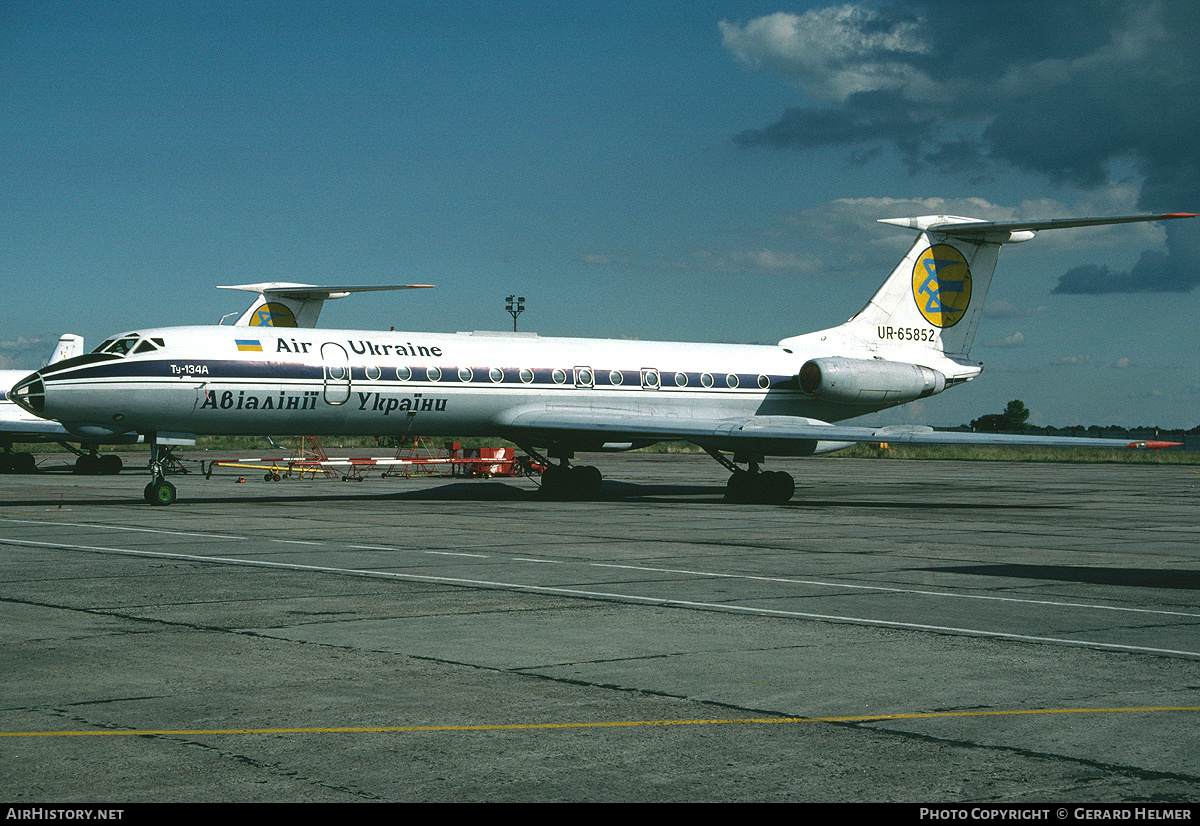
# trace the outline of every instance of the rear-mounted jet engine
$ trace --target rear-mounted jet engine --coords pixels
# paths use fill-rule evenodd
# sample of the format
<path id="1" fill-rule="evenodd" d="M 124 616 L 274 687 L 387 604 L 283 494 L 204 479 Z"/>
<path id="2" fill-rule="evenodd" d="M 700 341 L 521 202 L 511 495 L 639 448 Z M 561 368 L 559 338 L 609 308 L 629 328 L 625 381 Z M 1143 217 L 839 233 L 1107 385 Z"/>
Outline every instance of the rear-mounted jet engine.
<path id="1" fill-rule="evenodd" d="M 946 378 L 941 372 L 914 364 L 889 361 L 831 357 L 808 360 L 799 371 L 799 381 L 801 389 L 819 400 L 844 404 L 876 405 L 883 404 L 899 404 L 934 395 L 943 391 L 946 386 Z"/>

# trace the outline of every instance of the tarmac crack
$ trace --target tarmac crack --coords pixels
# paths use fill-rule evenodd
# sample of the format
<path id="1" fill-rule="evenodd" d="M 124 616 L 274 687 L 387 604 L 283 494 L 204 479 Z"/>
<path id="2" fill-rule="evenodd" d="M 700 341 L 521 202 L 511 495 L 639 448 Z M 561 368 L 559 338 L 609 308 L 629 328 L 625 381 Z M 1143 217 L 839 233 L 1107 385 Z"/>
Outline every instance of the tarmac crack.
<path id="1" fill-rule="evenodd" d="M 330 783 L 287 767 L 282 762 L 261 760 L 240 752 L 224 748 L 194 738 L 157 733 L 137 734 L 139 739 L 156 741 L 189 749 L 197 749 L 223 760 L 228 760 L 254 770 L 265 772 L 279 778 L 313 786 L 332 792 L 350 795 L 365 801 L 383 801 L 384 797 L 342 785 Z M 49 716 L 69 721 L 76 726 L 106 731 L 139 731 L 131 726 L 94 719 L 83 715 L 70 713 L 63 709 L 43 707 L 40 711 Z"/>

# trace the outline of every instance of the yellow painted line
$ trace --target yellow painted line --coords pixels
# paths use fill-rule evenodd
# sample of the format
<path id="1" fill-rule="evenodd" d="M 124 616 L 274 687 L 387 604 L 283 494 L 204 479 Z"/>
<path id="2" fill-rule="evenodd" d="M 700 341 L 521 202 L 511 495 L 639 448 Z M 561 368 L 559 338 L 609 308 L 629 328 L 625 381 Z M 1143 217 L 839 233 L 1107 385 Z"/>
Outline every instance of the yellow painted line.
<path id="1" fill-rule="evenodd" d="M 552 723 L 358 727 L 322 727 L 242 729 L 110 730 L 24 732 L 0 732 L 0 737 L 115 736 L 185 736 L 245 734 L 309 734 L 497 731 L 703 725 L 862 722 L 961 717 L 1120 713 L 1200 712 L 1200 706 L 1178 707 L 1090 708 L 906 713 L 825 717 L 749 718 L 627 721 L 583 723 Z"/>

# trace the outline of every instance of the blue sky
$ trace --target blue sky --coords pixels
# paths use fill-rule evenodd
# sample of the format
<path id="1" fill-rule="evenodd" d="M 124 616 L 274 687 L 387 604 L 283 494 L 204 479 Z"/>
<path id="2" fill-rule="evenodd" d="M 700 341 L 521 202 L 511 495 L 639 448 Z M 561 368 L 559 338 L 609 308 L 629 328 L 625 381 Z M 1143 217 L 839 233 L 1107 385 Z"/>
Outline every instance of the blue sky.
<path id="1" fill-rule="evenodd" d="M 1200 14 L 1183 2 L 1004 3 L 922 2 L 891 4 L 684 1 L 639 3 L 20 3 L 0 4 L 0 277 L 5 285 L 0 367 L 39 367 L 62 331 L 83 334 L 90 347 L 112 333 L 149 325 L 209 323 L 244 307 L 248 296 L 215 285 L 277 280 L 332 284 L 433 283 L 436 290 L 352 297 L 326 305 L 321 326 L 431 330 L 505 329 L 504 296 L 527 296 L 521 329 L 552 335 L 765 343 L 839 323 L 858 310 L 911 244 L 911 234 L 875 223 L 880 218 L 941 212 L 993 219 L 1200 211 Z M 972 384 L 886 415 L 888 420 L 954 425 L 1024 399 L 1036 424 L 1200 425 L 1196 286 L 1200 281 L 1200 220 L 1051 233 L 1003 250 L 973 355 L 987 365 Z"/>

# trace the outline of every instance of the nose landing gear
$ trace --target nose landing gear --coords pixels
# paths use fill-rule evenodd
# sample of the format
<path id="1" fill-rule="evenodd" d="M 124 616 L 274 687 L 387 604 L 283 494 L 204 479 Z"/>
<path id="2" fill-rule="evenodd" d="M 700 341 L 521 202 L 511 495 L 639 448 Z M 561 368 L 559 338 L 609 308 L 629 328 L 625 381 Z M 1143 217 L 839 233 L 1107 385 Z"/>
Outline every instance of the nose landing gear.
<path id="1" fill-rule="evenodd" d="M 150 448 L 150 461 L 151 481 L 144 490 L 144 497 L 147 502 L 154 505 L 164 506 L 172 504 L 176 501 L 177 494 L 174 485 L 165 479 L 163 468 L 163 459 L 157 440 L 157 433 L 147 433 L 146 438 Z"/>

